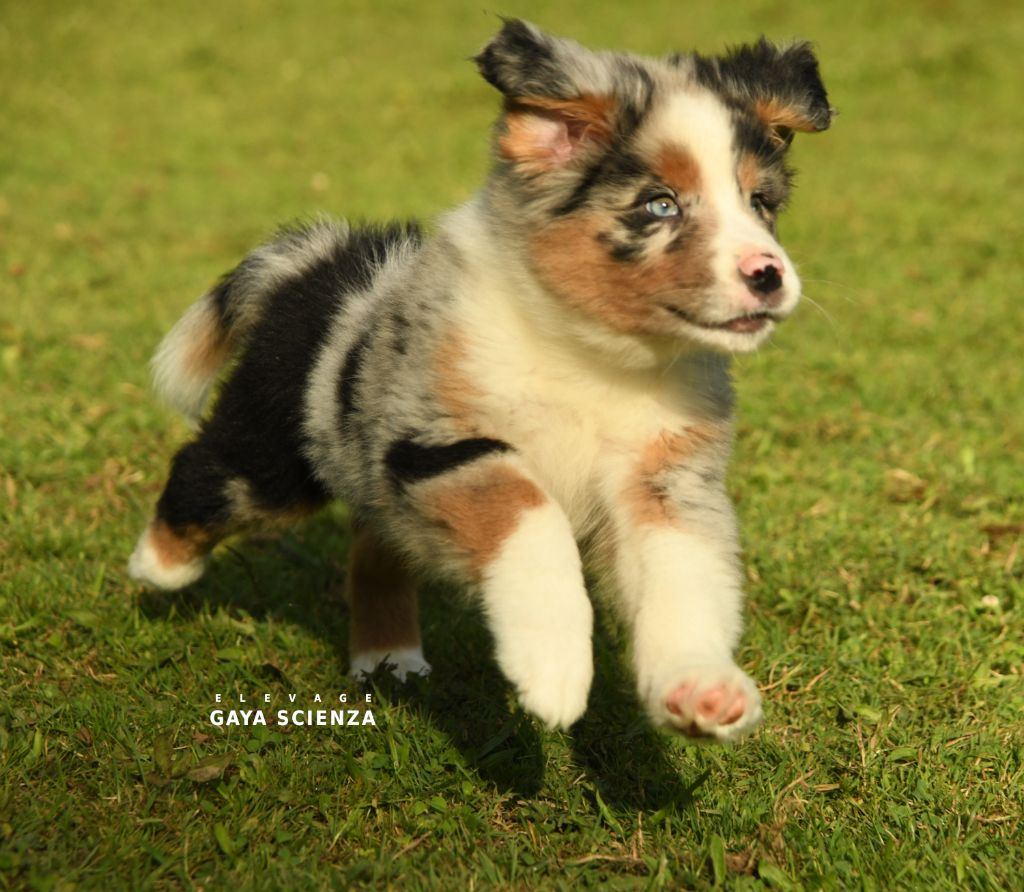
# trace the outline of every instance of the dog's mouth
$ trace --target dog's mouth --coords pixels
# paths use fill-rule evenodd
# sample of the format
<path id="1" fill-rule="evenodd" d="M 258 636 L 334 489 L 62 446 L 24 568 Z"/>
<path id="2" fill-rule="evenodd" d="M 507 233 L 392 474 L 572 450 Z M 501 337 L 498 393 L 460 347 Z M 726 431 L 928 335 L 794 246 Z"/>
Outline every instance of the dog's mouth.
<path id="1" fill-rule="evenodd" d="M 693 326 L 712 331 L 725 331 L 743 334 L 752 334 L 760 331 L 773 322 L 779 321 L 780 317 L 768 311 L 763 311 L 750 314 L 744 314 L 722 322 L 707 322 L 696 318 L 680 308 L 670 304 L 663 304 L 664 308 L 673 315 Z"/>

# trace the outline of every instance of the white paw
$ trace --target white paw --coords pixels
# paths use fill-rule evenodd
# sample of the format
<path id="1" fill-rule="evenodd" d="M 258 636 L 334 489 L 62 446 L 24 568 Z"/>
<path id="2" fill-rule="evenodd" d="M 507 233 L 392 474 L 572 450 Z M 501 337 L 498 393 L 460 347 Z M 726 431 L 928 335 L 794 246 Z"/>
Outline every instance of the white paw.
<path id="1" fill-rule="evenodd" d="M 198 557 L 186 562 L 172 563 L 160 554 L 152 541 L 151 527 L 147 526 L 141 536 L 128 562 L 128 573 L 132 579 L 148 587 L 166 590 L 175 590 L 183 588 L 197 581 L 204 573 L 206 566 L 206 557 Z"/>
<path id="2" fill-rule="evenodd" d="M 731 662 L 694 666 L 677 673 L 670 684 L 660 686 L 660 696 L 650 706 L 655 722 L 662 727 L 693 737 L 706 737 L 721 741 L 733 741 L 747 735 L 759 725 L 762 719 L 761 698 L 756 686 L 750 678 Z"/>
<path id="3" fill-rule="evenodd" d="M 573 642 L 564 637 L 560 642 L 529 641 L 521 640 L 499 650 L 498 663 L 503 672 L 515 687 L 521 705 L 552 729 L 567 729 L 584 714 L 593 677 L 593 662 L 590 638 L 588 634 Z"/>
<path id="4" fill-rule="evenodd" d="M 404 682 L 409 675 L 427 676 L 431 671 L 432 667 L 424 658 L 421 646 L 410 648 L 396 648 L 392 650 L 370 650 L 354 654 L 351 659 L 350 676 L 371 676 L 383 664 L 385 669 L 399 681 Z"/>
<path id="5" fill-rule="evenodd" d="M 515 686 L 521 705 L 551 728 L 567 728 L 584 714 L 593 676 L 592 636 L 593 610 L 584 585 L 579 552 L 568 520 L 561 508 L 551 500 L 524 513 L 514 533 L 505 541 L 497 558 L 486 568 L 482 594 L 485 614 L 495 641 L 496 659 L 503 674 Z"/>

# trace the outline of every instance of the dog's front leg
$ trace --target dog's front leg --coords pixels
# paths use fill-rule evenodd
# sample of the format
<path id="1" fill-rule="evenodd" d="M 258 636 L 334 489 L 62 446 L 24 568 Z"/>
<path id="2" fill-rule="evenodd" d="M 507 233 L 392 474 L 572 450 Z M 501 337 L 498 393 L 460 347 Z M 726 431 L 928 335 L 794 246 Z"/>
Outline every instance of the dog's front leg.
<path id="1" fill-rule="evenodd" d="M 497 662 L 505 675 L 515 685 L 521 704 L 551 727 L 567 728 L 584 713 L 593 675 L 592 639 L 592 608 L 584 586 L 579 554 L 566 516 L 558 505 L 549 500 L 523 513 L 513 531 L 483 572 L 482 591 L 484 610 L 495 641 Z"/>
<path id="2" fill-rule="evenodd" d="M 633 655 L 639 695 L 656 725 L 692 736 L 732 741 L 752 731 L 762 719 L 760 697 L 756 685 L 735 663 L 732 655 L 740 634 L 742 597 L 736 529 L 733 510 L 717 474 L 710 473 L 708 462 L 697 468 L 649 468 L 638 474 L 633 468 L 617 492 L 613 512 L 615 531 L 615 572 L 624 613 L 632 631 Z"/>
<path id="3" fill-rule="evenodd" d="M 479 591 L 486 620 L 495 641 L 497 665 L 515 687 L 522 706 L 551 727 L 569 728 L 585 711 L 593 674 L 592 639 L 593 609 L 585 589 L 580 557 L 567 515 L 516 457 L 508 453 L 487 458 L 409 487 L 406 494 L 433 533 L 433 561 L 441 560 Z"/>
<path id="4" fill-rule="evenodd" d="M 691 735 L 733 740 L 751 731 L 761 720 L 760 696 L 752 680 L 735 665 L 732 654 L 740 628 L 739 614 L 742 597 L 734 558 L 700 531 L 681 528 L 643 528 L 634 530 L 629 542 L 622 542 L 621 562 L 632 564 L 622 586 L 629 591 L 628 600 L 633 628 L 634 659 L 639 693 L 655 724 Z"/>

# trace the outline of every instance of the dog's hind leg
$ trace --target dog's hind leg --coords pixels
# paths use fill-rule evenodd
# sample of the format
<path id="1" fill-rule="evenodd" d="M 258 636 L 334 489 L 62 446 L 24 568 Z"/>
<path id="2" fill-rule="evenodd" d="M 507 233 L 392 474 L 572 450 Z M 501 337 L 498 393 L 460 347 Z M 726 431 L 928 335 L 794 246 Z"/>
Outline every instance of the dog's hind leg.
<path id="1" fill-rule="evenodd" d="M 180 589 L 196 581 L 203 573 L 209 551 L 229 531 L 232 512 L 226 491 L 230 473 L 204 438 L 200 437 L 180 449 L 173 460 L 170 475 L 153 518 L 143 532 L 129 561 L 129 574 L 134 580 L 151 587 L 169 590 Z"/>
<path id="2" fill-rule="evenodd" d="M 144 530 L 129 561 L 129 574 L 134 580 L 151 587 L 169 590 L 180 589 L 198 580 L 204 572 L 208 553 L 223 537 L 241 526 L 230 492 L 233 475 L 201 436 L 178 451 L 172 463 L 171 472 L 153 518 Z"/>
<path id="3" fill-rule="evenodd" d="M 296 498 L 282 500 L 278 491 L 238 454 L 217 449 L 215 437 L 204 431 L 198 438 L 185 445 L 174 457 L 169 478 L 157 505 L 155 515 L 143 532 L 129 561 L 129 576 L 149 587 L 170 590 L 180 589 L 197 581 L 203 574 L 209 553 L 221 539 L 236 532 L 292 519 L 320 507 L 326 500 L 326 495 L 311 498 L 309 489 Z"/>
<path id="4" fill-rule="evenodd" d="M 417 594 L 413 581 L 400 556 L 391 549 L 371 530 L 357 525 L 354 530 L 352 545 L 349 551 L 346 596 L 350 606 L 350 671 L 352 675 L 367 675 L 383 664 L 401 681 L 409 674 L 428 674 L 431 668 L 424 658 L 420 639 Z"/>

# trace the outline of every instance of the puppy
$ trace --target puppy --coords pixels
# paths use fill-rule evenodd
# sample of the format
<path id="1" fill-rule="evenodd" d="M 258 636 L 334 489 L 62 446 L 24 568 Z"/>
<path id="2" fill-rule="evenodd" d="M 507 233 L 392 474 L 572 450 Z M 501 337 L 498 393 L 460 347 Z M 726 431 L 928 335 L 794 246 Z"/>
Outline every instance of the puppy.
<path id="1" fill-rule="evenodd" d="M 130 560 L 130 574 L 142 583 L 171 590 L 196 582 L 218 540 L 257 523 L 302 515 L 337 497 L 349 504 L 356 519 L 348 573 L 352 672 L 369 672 L 385 661 L 397 675 L 428 672 L 418 629 L 416 580 L 430 576 L 454 578 L 478 597 L 495 644 L 497 661 L 525 708 L 551 727 L 568 727 L 584 713 L 592 680 L 592 605 L 585 586 L 583 557 L 629 629 L 638 694 L 657 727 L 728 741 L 755 729 L 762 716 L 757 686 L 732 660 L 742 621 L 737 528 L 724 483 L 733 426 L 729 355 L 755 350 L 798 305 L 800 281 L 774 230 L 791 184 L 785 158 L 794 132 L 825 130 L 832 116 L 815 57 L 806 43 L 779 48 L 763 40 L 716 58 L 690 54 L 655 59 L 588 49 L 511 19 L 474 61 L 504 100 L 493 141 L 494 167 L 477 197 L 445 217 L 430 238 L 411 222 L 357 228 L 326 221 L 286 231 L 251 254 L 179 320 L 154 357 L 156 390 L 198 424 L 198 435 L 174 457 L 168 482 Z M 199 420 L 209 393 L 227 359 L 235 359 L 211 415 Z"/>

